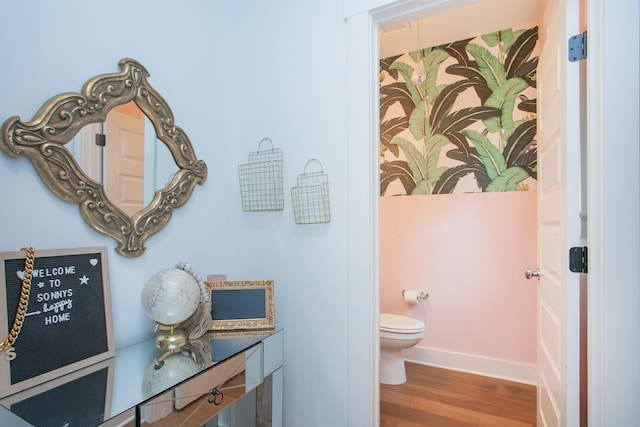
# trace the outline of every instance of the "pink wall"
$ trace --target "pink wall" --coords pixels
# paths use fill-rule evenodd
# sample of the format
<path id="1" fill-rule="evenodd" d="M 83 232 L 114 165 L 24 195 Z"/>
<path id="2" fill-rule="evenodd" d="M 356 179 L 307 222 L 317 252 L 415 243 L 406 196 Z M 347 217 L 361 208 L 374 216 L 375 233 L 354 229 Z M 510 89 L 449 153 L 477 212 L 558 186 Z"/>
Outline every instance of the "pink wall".
<path id="1" fill-rule="evenodd" d="M 536 191 L 503 193 L 483 193 L 398 197 L 381 197 L 380 202 L 380 311 L 407 315 L 425 321 L 425 336 L 419 346 L 527 364 L 536 364 L 536 281 L 525 279 L 524 268 L 536 266 Z M 411 307 L 403 301 L 401 293 L 404 288 L 429 291 L 429 299 Z"/>

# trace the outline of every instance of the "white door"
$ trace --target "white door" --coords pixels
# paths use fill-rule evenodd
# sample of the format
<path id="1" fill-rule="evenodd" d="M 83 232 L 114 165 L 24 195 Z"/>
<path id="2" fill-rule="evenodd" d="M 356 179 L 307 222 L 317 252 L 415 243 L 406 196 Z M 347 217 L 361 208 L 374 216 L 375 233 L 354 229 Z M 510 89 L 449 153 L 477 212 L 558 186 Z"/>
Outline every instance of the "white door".
<path id="1" fill-rule="evenodd" d="M 580 245 L 580 107 L 579 62 L 568 62 L 568 38 L 579 33 L 579 0 L 549 0 L 540 27 L 540 38 L 542 49 L 538 70 L 538 180 L 539 184 L 538 217 L 538 260 L 540 272 L 538 295 L 538 426 L 580 426 L 580 372 L 579 368 L 580 344 L 579 326 L 580 322 L 580 274 L 569 272 L 568 261 L 569 247 Z"/>
<path id="2" fill-rule="evenodd" d="M 144 191 L 144 117 L 134 117 L 116 110 L 111 110 L 108 115 L 106 123 L 105 171 L 106 175 L 104 184 L 106 193 L 111 201 L 130 216 L 143 209 Z"/>

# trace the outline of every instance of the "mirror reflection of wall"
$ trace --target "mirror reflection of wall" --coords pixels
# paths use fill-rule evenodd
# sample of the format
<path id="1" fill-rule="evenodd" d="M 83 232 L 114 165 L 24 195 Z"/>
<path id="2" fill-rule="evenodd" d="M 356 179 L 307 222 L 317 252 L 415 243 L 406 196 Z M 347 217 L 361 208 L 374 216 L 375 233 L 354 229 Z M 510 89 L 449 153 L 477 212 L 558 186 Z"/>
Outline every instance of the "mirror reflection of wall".
<path id="1" fill-rule="evenodd" d="M 144 149 L 145 153 L 144 162 L 145 177 L 144 184 L 144 206 L 148 205 L 152 200 L 156 192 L 168 186 L 171 180 L 178 171 L 176 161 L 167 146 L 160 140 L 156 137 L 156 133 L 152 123 L 149 118 L 145 116 L 144 118 L 145 142 Z"/>
<path id="2" fill-rule="evenodd" d="M 128 215 L 132 216 L 150 203 L 156 191 L 165 187 L 177 170 L 171 154 L 164 144 L 157 139 L 153 125 L 135 103 L 132 101 L 116 107 L 108 113 L 106 123 L 95 123 L 85 126 L 68 145 L 81 168 L 95 181 L 103 184 L 108 198 Z"/>

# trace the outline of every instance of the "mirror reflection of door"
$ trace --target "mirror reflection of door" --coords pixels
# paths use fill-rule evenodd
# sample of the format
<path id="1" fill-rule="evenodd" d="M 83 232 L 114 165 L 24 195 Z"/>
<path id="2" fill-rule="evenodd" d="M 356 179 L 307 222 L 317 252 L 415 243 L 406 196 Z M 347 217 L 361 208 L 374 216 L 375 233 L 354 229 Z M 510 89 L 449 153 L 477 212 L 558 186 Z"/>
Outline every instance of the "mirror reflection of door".
<path id="1" fill-rule="evenodd" d="M 109 171 L 104 175 L 104 184 L 106 193 L 109 199 L 130 216 L 143 209 L 144 201 L 144 115 L 133 101 L 116 107 L 108 114 L 105 126 L 105 147 L 103 161 L 104 171 Z"/>
<path id="2" fill-rule="evenodd" d="M 146 132 L 151 134 L 153 143 L 155 134 L 149 120 L 133 101 L 116 107 L 108 114 L 106 123 L 92 123 L 82 128 L 68 146 L 78 164 L 88 176 L 97 182 L 103 184 L 108 198 L 128 215 L 132 216 L 146 205 L 144 192 L 145 158 L 145 128 L 152 130 Z M 147 196 L 146 203 L 150 201 L 151 197 Z M 153 177 L 150 184 L 155 185 Z M 99 137 L 104 134 L 103 140 Z"/>
<path id="3" fill-rule="evenodd" d="M 95 181 L 103 184 L 109 200 L 130 216 L 141 210 L 150 203 L 157 191 L 166 187 L 178 169 L 172 154 L 157 137 L 152 123 L 133 101 L 116 107 L 109 112 L 105 123 L 94 123 L 84 126 L 67 146 L 79 165 L 87 175 Z M 104 135 L 104 147 L 100 142 L 98 135 Z"/>

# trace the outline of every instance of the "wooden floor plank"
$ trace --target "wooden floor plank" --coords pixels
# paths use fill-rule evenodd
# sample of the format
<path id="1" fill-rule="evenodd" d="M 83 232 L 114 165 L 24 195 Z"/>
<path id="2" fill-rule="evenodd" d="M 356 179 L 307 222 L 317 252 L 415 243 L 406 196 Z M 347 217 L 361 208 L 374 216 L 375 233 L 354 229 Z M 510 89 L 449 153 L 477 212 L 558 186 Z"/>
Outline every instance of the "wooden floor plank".
<path id="1" fill-rule="evenodd" d="M 535 386 L 423 365 L 412 363 L 406 363 L 407 373 L 407 383 L 398 386 L 380 385 L 380 427 L 409 427 L 426 426 L 445 427 L 494 426 L 515 427 L 536 426 L 536 390 Z"/>

